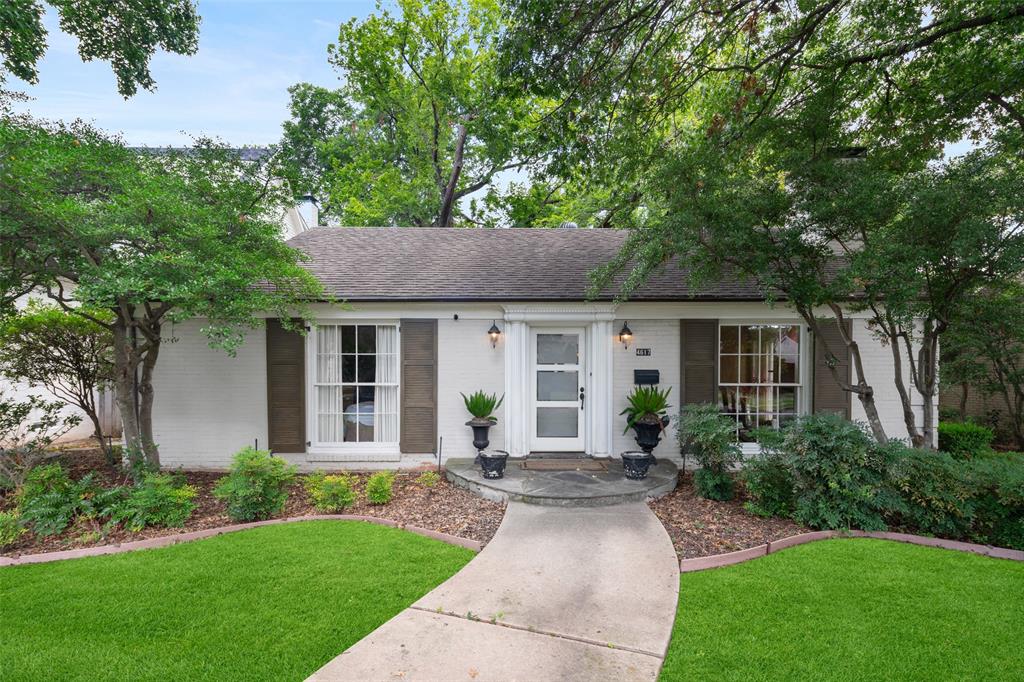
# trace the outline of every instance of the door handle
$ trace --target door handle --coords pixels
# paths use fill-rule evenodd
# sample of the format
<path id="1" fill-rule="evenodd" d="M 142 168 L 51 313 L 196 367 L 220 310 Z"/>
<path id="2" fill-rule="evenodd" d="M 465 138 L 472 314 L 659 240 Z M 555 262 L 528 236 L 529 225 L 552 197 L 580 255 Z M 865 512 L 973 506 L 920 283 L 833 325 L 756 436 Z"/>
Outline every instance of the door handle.
<path id="1" fill-rule="evenodd" d="M 580 407 L 581 411 L 584 409 L 585 395 L 585 391 L 584 387 L 580 387 L 579 396 L 580 403 Z"/>

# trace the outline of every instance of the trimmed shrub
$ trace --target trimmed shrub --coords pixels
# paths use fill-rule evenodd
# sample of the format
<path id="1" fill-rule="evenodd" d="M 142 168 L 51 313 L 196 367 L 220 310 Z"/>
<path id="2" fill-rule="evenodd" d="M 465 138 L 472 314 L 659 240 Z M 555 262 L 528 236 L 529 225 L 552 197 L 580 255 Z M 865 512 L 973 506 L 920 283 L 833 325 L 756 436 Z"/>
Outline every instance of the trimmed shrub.
<path id="1" fill-rule="evenodd" d="M 427 488 L 434 488 L 440 481 L 440 475 L 434 471 L 426 471 L 416 478 L 416 483 Z"/>
<path id="2" fill-rule="evenodd" d="M 194 500 L 198 493 L 195 487 L 184 483 L 176 477 L 167 473 L 145 474 L 141 483 L 131 490 L 126 499 L 119 507 L 113 516 L 114 520 L 124 523 L 129 530 L 138 531 L 148 526 L 171 527 L 182 527 L 196 508 Z"/>
<path id="3" fill-rule="evenodd" d="M 741 460 L 741 449 L 735 441 L 735 422 L 721 414 L 715 404 L 686 405 L 679 415 L 678 441 L 681 449 L 692 455 L 701 468 L 694 475 L 694 484 L 698 494 L 706 499 L 721 500 L 730 500 L 734 493 L 733 479 L 728 470 Z"/>
<path id="4" fill-rule="evenodd" d="M 763 517 L 791 517 L 795 507 L 795 497 L 793 476 L 787 464 L 782 450 L 783 434 L 777 431 L 764 429 L 757 432 L 757 437 L 762 449 L 761 454 L 745 462 L 741 475 L 745 488 L 750 499 L 744 506 L 750 512 Z"/>
<path id="5" fill-rule="evenodd" d="M 994 433 L 991 428 L 971 422 L 939 422 L 938 433 L 939 449 L 957 458 L 970 458 L 989 451 L 994 438 Z"/>
<path id="6" fill-rule="evenodd" d="M 786 461 L 793 475 L 795 499 L 794 518 L 805 525 L 820 529 L 842 529 L 885 530 L 887 526 L 883 513 L 901 507 L 902 500 L 889 484 L 888 477 L 891 460 L 897 453 L 894 449 L 877 447 L 863 427 L 835 415 L 813 415 L 800 420 L 787 431 L 783 444 Z"/>
<path id="7" fill-rule="evenodd" d="M 228 514 L 233 520 L 242 521 L 266 519 L 281 511 L 287 499 L 287 488 L 294 480 L 296 468 L 268 451 L 246 446 L 234 456 L 230 472 L 217 483 L 213 495 L 226 502 Z"/>
<path id="8" fill-rule="evenodd" d="M 18 510 L 0 511 L 0 548 L 3 548 L 14 543 L 27 530 L 23 527 Z"/>
<path id="9" fill-rule="evenodd" d="M 388 471 L 380 471 L 370 476 L 366 485 L 366 495 L 368 500 L 373 504 L 380 505 L 386 504 L 393 498 L 393 485 L 395 477 L 394 472 Z"/>
<path id="10" fill-rule="evenodd" d="M 326 475 L 322 472 L 315 472 L 306 478 L 305 488 L 315 508 L 319 511 L 330 513 L 337 513 L 342 511 L 353 504 L 356 499 L 356 494 L 353 489 L 351 478 L 346 474 Z"/>

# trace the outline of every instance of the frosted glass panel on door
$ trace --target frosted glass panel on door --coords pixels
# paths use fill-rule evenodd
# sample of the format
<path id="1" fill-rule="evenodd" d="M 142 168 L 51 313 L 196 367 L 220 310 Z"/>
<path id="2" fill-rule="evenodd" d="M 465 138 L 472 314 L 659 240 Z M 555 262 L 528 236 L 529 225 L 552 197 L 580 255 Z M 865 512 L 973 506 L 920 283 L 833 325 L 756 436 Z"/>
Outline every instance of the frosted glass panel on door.
<path id="1" fill-rule="evenodd" d="M 537 400 L 542 401 L 570 401 L 577 400 L 578 382 L 578 371 L 537 371 Z"/>
<path id="2" fill-rule="evenodd" d="M 537 407 L 537 436 L 544 438 L 576 438 L 578 434 L 578 422 L 577 407 Z"/>
<path id="3" fill-rule="evenodd" d="M 579 336 L 575 334 L 537 334 L 537 365 L 578 364 L 578 352 Z"/>

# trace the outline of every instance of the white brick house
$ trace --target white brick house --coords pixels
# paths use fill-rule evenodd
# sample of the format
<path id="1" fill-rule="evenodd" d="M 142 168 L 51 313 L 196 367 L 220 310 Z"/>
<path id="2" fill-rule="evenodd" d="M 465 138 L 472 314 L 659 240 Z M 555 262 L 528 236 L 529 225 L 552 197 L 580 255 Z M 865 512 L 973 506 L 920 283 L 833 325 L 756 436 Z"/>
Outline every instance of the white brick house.
<path id="1" fill-rule="evenodd" d="M 864 419 L 859 402 L 850 400 L 816 359 L 814 339 L 797 315 L 782 303 L 770 308 L 753 285 L 731 279 L 699 291 L 689 290 L 684 273 L 670 265 L 625 302 L 615 302 L 615 290 L 588 299 L 588 272 L 616 254 L 626 234 L 609 230 L 478 230 L 426 228 L 316 228 L 289 241 L 310 256 L 309 268 L 343 305 L 314 303 L 315 323 L 304 337 L 282 331 L 276 321 L 250 333 L 234 358 L 210 348 L 200 332 L 201 320 L 171 326 L 156 372 L 155 435 L 164 465 L 222 469 L 244 445 L 266 446 L 307 468 L 413 467 L 432 462 L 443 439 L 442 458 L 472 455 L 472 439 L 461 394 L 481 390 L 506 397 L 490 436 L 491 446 L 517 456 L 556 451 L 609 457 L 636 447 L 619 414 L 637 379 L 671 388 L 670 403 L 714 401 L 737 422 L 737 436 L 742 442 L 754 426 L 779 426 L 797 415 L 825 409 Z M 892 379 L 890 351 L 879 344 L 855 314 L 851 320 L 887 433 L 907 437 Z M 655 451 L 657 456 L 679 456 L 673 438 L 665 438 Z M 496 340 L 487 333 L 493 324 L 501 330 Z M 627 324 L 633 338 L 625 340 L 619 334 Z"/>

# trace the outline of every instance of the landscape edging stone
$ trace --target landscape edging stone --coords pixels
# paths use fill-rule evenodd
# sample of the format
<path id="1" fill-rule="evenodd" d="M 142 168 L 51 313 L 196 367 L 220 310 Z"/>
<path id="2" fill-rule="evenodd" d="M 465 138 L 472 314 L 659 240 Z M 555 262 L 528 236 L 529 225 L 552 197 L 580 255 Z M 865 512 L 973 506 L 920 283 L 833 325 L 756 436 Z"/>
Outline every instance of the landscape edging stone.
<path id="1" fill-rule="evenodd" d="M 880 539 L 965 552 L 996 558 L 1024 562 L 1024 551 L 932 537 L 902 533 L 852 530 L 848 531 L 825 530 L 811 532 L 790 536 L 748 549 L 715 555 L 680 560 L 680 572 L 685 573 L 711 569 L 745 562 L 795 546 L 826 539 L 854 537 Z"/>
<path id="2" fill-rule="evenodd" d="M 413 525 L 404 525 L 392 520 L 363 515 L 338 514 L 291 517 L 236 524 L 127 542 L 68 550 L 23 555 L 11 557 L 0 557 L 0 566 L 8 566 L 50 562 L 158 548 L 264 526 L 306 521 L 330 520 L 359 521 L 406 530 L 419 535 L 478 552 L 482 549 L 483 543 L 479 541 L 439 532 Z"/>

